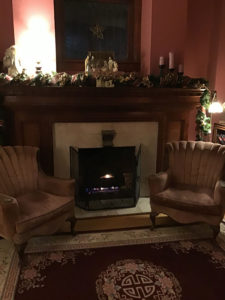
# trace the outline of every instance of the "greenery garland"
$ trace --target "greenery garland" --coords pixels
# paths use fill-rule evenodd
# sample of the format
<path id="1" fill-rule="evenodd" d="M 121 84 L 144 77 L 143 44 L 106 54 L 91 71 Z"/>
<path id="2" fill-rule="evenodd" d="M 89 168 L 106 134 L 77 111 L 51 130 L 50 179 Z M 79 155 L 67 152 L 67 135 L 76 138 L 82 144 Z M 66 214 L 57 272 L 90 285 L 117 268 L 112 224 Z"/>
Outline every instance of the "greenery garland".
<path id="1" fill-rule="evenodd" d="M 207 109 L 208 109 L 211 102 L 212 94 L 211 92 L 207 87 L 200 98 L 200 104 L 202 104 L 198 107 L 196 115 L 196 130 L 197 134 L 196 135 L 196 139 L 197 141 L 204 140 L 204 137 L 210 134 L 211 132 L 211 119 L 208 115 L 207 117 Z"/>
<path id="2" fill-rule="evenodd" d="M 20 73 L 13 77 L 11 77 L 4 73 L 0 73 L 0 85 L 29 86 L 53 86 L 62 87 L 66 86 L 85 87 L 96 87 L 96 82 L 99 78 L 104 82 L 111 81 L 115 87 L 127 86 L 134 87 L 143 87 L 150 88 L 154 87 L 165 88 L 204 88 L 207 83 L 206 79 L 200 78 L 191 78 L 187 76 L 180 75 L 180 74 L 174 71 L 173 73 L 169 72 L 161 76 L 148 75 L 146 76 L 141 76 L 134 72 L 117 72 L 113 73 L 103 72 L 96 72 L 92 74 L 88 74 L 83 72 L 72 75 L 68 74 L 64 72 L 58 73 L 53 71 L 52 74 L 46 73 L 41 72 L 33 76 L 29 76 L 24 72 Z"/>

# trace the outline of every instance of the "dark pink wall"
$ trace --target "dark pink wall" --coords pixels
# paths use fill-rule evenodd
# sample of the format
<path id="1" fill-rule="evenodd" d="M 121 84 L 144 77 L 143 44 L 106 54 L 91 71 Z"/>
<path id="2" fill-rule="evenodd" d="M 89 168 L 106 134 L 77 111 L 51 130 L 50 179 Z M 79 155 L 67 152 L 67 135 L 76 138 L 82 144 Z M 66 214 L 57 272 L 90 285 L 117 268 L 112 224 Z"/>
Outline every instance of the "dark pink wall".
<path id="1" fill-rule="evenodd" d="M 188 3 L 187 27 L 187 31 L 184 52 L 184 68 L 185 74 L 194 77 L 207 77 L 207 73 L 209 64 L 209 60 L 210 46 L 212 35 L 214 17 L 215 1 L 207 0 L 189 0 Z"/>
<path id="2" fill-rule="evenodd" d="M 225 1 L 222 1 L 221 5 L 220 16 L 220 30 L 218 31 L 219 35 L 218 48 L 218 53 L 216 62 L 215 83 L 215 88 L 217 91 L 218 98 L 222 98 L 225 103 Z"/>
<path id="3" fill-rule="evenodd" d="M 214 13 L 212 22 L 213 24 L 212 28 L 210 44 L 209 51 L 209 55 L 208 68 L 206 77 L 208 78 L 210 85 L 211 89 L 215 89 L 215 83 L 217 75 L 217 69 L 219 53 L 219 47 L 221 36 L 222 26 L 221 28 L 222 22 L 222 1 L 224 0 L 214 0 Z"/>
<path id="4" fill-rule="evenodd" d="M 184 56 L 185 38 L 187 18 L 187 0 L 171 0 L 167 1 L 163 0 L 153 0 L 152 9 L 152 19 L 151 52 L 150 67 L 151 73 L 156 74 L 159 72 L 158 68 L 159 56 L 163 56 L 168 59 L 168 54 L 170 51 L 174 52 L 175 58 L 175 66 L 183 62 Z"/>
<path id="5" fill-rule="evenodd" d="M 9 47 L 14 44 L 14 38 L 13 21 L 12 8 L 12 4 L 11 0 L 1 0 L 0 7 L 1 5 L 0 14 L 0 60 L 1 62 L 5 52 L 5 50 Z"/>
<path id="6" fill-rule="evenodd" d="M 144 74 L 149 74 L 150 72 L 150 66 L 151 46 L 151 38 L 152 18 L 152 2 L 155 0 L 142 0 L 142 13 L 141 34 L 141 73 Z"/>
<path id="7" fill-rule="evenodd" d="M 220 26 L 218 32 L 219 37 L 218 40 L 218 51 L 216 68 L 215 77 L 215 89 L 217 92 L 218 100 L 225 103 L 225 1 L 221 0 L 221 2 L 220 0 L 221 6 L 218 7 L 218 14 L 220 18 Z M 214 122 L 218 122 L 219 120 L 224 122 L 225 120 L 225 113 L 223 113 L 215 116 L 214 120 L 216 121 Z"/>

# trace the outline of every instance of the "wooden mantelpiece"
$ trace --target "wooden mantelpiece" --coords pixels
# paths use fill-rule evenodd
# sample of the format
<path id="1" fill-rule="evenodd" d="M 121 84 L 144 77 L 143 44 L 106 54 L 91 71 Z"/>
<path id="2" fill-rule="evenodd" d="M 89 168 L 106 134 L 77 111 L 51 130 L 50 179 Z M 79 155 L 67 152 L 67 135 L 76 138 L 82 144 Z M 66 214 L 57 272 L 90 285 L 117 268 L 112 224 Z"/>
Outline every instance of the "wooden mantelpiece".
<path id="1" fill-rule="evenodd" d="M 202 91 L 195 89 L 133 88 L 85 88 L 65 87 L 61 88 L 55 87 L 0 87 L 0 96 L 3 101 L 3 105 L 8 112 L 9 136 L 10 144 L 31 145 L 40 147 L 40 153 L 41 163 L 45 171 L 51 174 L 53 171 L 53 141 L 52 130 L 54 122 L 119 122 L 123 121 L 130 122 L 151 121 L 158 122 L 158 140 L 157 163 L 157 170 L 162 169 L 163 159 L 163 150 L 166 142 L 171 140 L 188 139 L 189 113 L 198 105 Z"/>

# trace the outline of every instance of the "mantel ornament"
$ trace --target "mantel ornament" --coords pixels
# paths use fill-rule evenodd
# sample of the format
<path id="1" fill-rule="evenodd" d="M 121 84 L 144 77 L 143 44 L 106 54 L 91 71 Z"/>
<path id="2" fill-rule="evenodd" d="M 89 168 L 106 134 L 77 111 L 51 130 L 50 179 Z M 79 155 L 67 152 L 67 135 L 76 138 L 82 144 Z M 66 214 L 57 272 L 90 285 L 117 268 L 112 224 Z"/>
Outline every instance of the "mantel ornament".
<path id="1" fill-rule="evenodd" d="M 13 77 L 17 75 L 20 71 L 21 73 L 21 64 L 20 60 L 18 56 L 18 52 L 15 45 L 11 45 L 5 52 L 5 56 L 3 58 L 3 67 L 8 70 L 7 72 L 9 76 Z"/>
<path id="2" fill-rule="evenodd" d="M 84 71 L 85 73 L 90 74 L 97 72 L 97 73 L 101 72 L 104 73 L 108 72 L 109 73 L 113 73 L 118 72 L 118 63 L 110 56 L 107 57 L 102 54 L 102 57 L 99 57 L 99 54 L 101 55 L 99 52 L 97 57 L 94 56 L 96 55 L 89 53 L 86 58 L 84 62 L 85 66 Z"/>

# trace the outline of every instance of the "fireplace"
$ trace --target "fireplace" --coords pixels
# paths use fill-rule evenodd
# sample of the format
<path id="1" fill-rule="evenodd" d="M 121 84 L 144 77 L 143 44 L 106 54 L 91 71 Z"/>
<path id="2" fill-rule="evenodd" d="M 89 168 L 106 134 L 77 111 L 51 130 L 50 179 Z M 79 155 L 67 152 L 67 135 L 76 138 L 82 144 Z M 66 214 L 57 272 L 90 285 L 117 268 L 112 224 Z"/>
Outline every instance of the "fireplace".
<path id="1" fill-rule="evenodd" d="M 136 157 L 135 153 L 136 151 L 135 146 L 131 146 L 127 147 L 112 147 L 90 148 L 78 148 L 70 147 L 70 172 L 71 177 L 76 179 L 76 198 L 75 196 L 76 205 L 84 209 L 91 210 L 109 209 L 134 207 L 139 199 L 140 189 L 140 168 L 141 146 L 140 146 Z"/>

